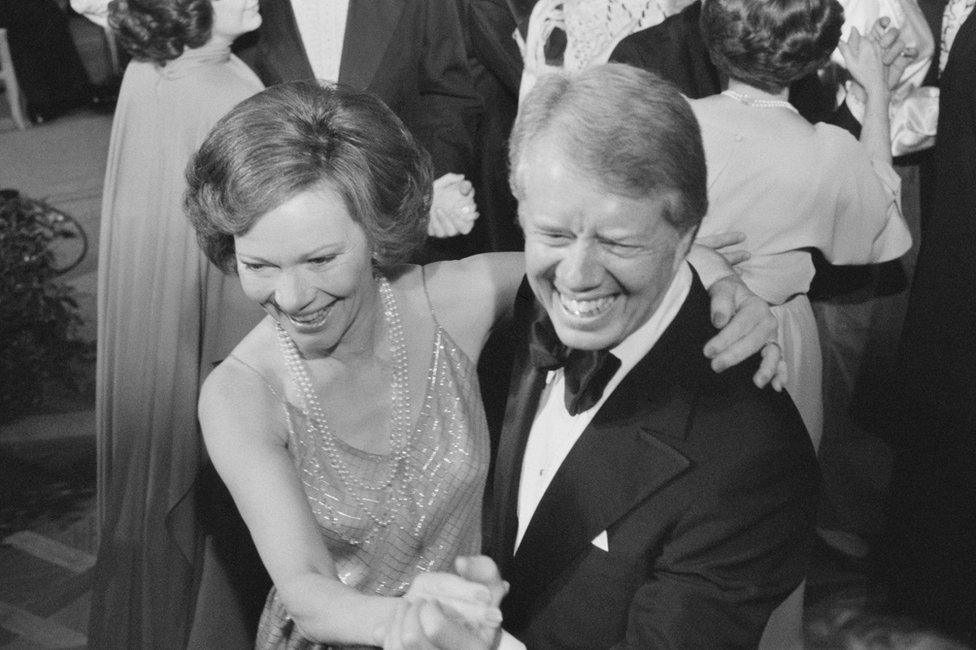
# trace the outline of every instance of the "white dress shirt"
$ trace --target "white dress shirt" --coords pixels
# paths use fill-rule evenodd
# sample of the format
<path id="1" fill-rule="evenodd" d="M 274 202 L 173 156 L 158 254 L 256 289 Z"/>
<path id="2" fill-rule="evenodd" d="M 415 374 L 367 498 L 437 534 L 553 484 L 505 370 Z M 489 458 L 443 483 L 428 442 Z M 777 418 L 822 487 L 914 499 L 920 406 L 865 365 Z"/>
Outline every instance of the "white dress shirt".
<path id="1" fill-rule="evenodd" d="M 628 373 L 653 347 L 677 314 L 689 293 L 692 281 L 692 273 L 687 263 L 682 263 L 658 307 L 648 320 L 611 351 L 622 363 L 607 385 L 600 400 L 588 410 L 572 415 L 566 410 L 564 399 L 564 376 L 561 368 L 549 373 L 531 429 L 523 457 L 518 499 L 518 526 L 515 548 L 517 550 L 535 511 L 553 477 L 572 448 L 603 404 Z"/>
<path id="2" fill-rule="evenodd" d="M 334 82 L 338 80 L 349 4 L 348 0 L 291 0 L 294 15 L 310 65 L 316 78 Z"/>
<path id="3" fill-rule="evenodd" d="M 688 262 L 681 264 L 659 306 L 647 321 L 610 351 L 621 361 L 621 365 L 608 383 L 599 401 L 592 407 L 573 416 L 566 410 L 564 398 L 564 381 L 562 369 L 550 372 L 530 432 L 523 458 L 518 499 L 518 528 L 515 546 L 517 550 L 534 513 L 557 470 L 595 415 L 626 375 L 653 347 L 677 314 L 689 293 L 693 277 Z M 526 650 L 526 646 L 503 629 L 498 650 Z"/>

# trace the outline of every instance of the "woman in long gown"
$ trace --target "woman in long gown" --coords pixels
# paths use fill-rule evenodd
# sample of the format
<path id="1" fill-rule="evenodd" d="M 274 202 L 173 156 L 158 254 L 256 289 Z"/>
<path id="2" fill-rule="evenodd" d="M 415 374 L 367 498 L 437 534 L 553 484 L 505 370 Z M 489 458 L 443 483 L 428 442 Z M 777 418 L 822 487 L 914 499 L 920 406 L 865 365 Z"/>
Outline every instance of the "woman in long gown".
<path id="1" fill-rule="evenodd" d="M 421 573 L 450 571 L 457 556 L 479 552 L 481 500 L 488 460 L 488 435 L 476 377 L 476 361 L 491 327 L 513 297 L 522 273 L 519 253 L 422 266 L 401 264 L 424 240 L 432 179 L 430 160 L 389 109 L 371 95 L 303 82 L 275 86 L 242 104 L 217 125 L 193 160 L 187 208 L 211 261 L 238 273 L 246 295 L 269 312 L 205 381 L 200 402 L 201 426 L 210 456 L 236 502 L 275 585 L 268 597 L 255 646 L 301 648 L 328 645 L 381 645 L 405 593 Z M 500 622 L 496 595 L 471 583 L 472 601 L 489 633 Z"/>
<path id="2" fill-rule="evenodd" d="M 836 0 L 786 0 L 772 4 L 763 0 L 704 0 L 700 25 L 714 64 L 730 78 L 726 92 L 690 102 L 701 126 L 709 174 L 709 209 L 698 236 L 730 230 L 743 231 L 751 258 L 737 267 L 748 287 L 778 308 L 784 357 L 790 370 L 786 388 L 795 401 L 816 446 L 822 433 L 821 358 L 816 325 L 806 292 L 815 273 L 809 249 L 818 248 L 832 264 L 866 264 L 896 259 L 908 249 L 912 241 L 900 210 L 900 182 L 891 165 L 887 110 L 889 93 L 879 44 L 854 32 L 849 44 L 841 43 L 850 72 L 866 93 L 866 112 L 860 143 L 844 130 L 827 124 L 809 124 L 787 101 L 788 84 L 820 68 L 838 45 L 844 11 Z"/>
<path id="3" fill-rule="evenodd" d="M 262 314 L 244 298 L 236 281 L 228 280 L 202 256 L 182 209 L 186 163 L 217 119 L 235 104 L 263 88 L 255 75 L 229 51 L 233 38 L 260 25 L 255 1 L 229 0 L 116 0 L 111 7 L 111 22 L 133 59 L 126 68 L 113 123 L 103 198 L 98 275 L 98 339 L 96 409 L 98 456 L 98 505 L 100 540 L 89 638 L 93 647 L 182 647 L 186 644 L 194 605 L 195 564 L 200 563 L 201 535 L 189 494 L 203 455 L 195 413 L 199 387 L 211 364 L 221 359 Z"/>
<path id="4" fill-rule="evenodd" d="M 422 266 L 402 264 L 424 240 L 432 174 L 429 160 L 391 111 L 374 96 L 308 82 L 277 85 L 237 106 L 217 124 L 197 153 L 188 174 L 187 211 L 212 262 L 237 274 L 247 295 L 269 313 L 208 377 L 200 398 L 200 420 L 209 455 L 236 502 L 273 581 L 258 632 L 256 647 L 310 648 L 325 645 L 386 645 L 418 598 L 434 596 L 463 614 L 473 629 L 489 639 L 497 632 L 502 588 L 493 565 L 485 558 L 469 560 L 492 574 L 491 589 L 448 575 L 457 557 L 480 550 L 481 501 L 490 450 L 475 366 L 490 329 L 510 307 L 523 274 L 522 254 L 490 254 Z M 771 331 L 766 329 L 749 348 L 755 352 Z M 767 355 L 764 373 L 776 366 L 776 355 Z"/>

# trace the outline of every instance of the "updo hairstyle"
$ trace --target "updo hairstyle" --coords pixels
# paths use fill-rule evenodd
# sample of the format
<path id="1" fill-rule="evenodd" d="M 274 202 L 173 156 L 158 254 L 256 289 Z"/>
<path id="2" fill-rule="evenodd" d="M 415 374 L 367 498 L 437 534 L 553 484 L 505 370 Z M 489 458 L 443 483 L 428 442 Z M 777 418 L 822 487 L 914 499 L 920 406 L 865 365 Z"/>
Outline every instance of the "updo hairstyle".
<path id="1" fill-rule="evenodd" d="M 703 0 L 700 21 L 702 36 L 706 43 L 713 63 L 728 76 L 768 92 L 776 92 L 823 66 L 839 43 L 844 10 L 837 0 Z"/>
<path id="2" fill-rule="evenodd" d="M 199 244 L 210 260 L 226 272 L 236 272 L 234 238 L 247 232 L 262 216 L 303 192 L 326 186 L 341 196 L 353 220 L 363 228 L 377 267 L 387 267 L 406 260 L 425 242 L 432 190 L 433 174 L 430 157 L 382 100 L 370 94 L 314 81 L 301 81 L 275 85 L 239 103 L 215 125 L 188 165 L 184 208 L 197 234 Z"/>
<path id="3" fill-rule="evenodd" d="M 213 11 L 210 0 L 113 0 L 109 5 L 108 21 L 124 49 L 135 59 L 141 61 L 151 61 L 161 65 L 180 56 L 186 48 L 196 48 L 202 46 L 210 39 L 213 20 Z"/>

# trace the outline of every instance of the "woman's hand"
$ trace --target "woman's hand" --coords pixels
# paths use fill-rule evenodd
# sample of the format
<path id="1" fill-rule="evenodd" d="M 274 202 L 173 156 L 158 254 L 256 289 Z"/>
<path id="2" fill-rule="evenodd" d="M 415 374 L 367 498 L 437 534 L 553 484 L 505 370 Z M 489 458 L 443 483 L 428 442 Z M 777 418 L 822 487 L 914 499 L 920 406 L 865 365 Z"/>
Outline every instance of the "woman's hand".
<path id="1" fill-rule="evenodd" d="M 501 614 L 498 607 L 508 588 L 508 584 L 503 581 L 494 562 L 486 556 L 458 557 L 454 565 L 459 575 L 440 573 L 423 574 L 417 577 L 404 597 L 384 638 L 384 648 L 396 650 L 430 650 L 434 648 L 470 650 L 496 648 L 501 635 Z"/>
<path id="2" fill-rule="evenodd" d="M 428 236 L 443 238 L 469 233 L 479 215 L 474 199 L 474 190 L 472 184 L 461 174 L 448 173 L 435 180 L 433 184 L 433 194 L 428 227 Z"/>
<path id="3" fill-rule="evenodd" d="M 918 57 L 918 49 L 907 45 L 902 37 L 899 29 L 895 27 L 890 27 L 890 18 L 886 16 L 881 16 L 873 24 L 867 38 L 878 43 L 881 49 L 882 61 L 886 70 L 886 80 L 889 91 L 893 91 L 899 84 L 905 69 Z M 867 100 L 864 88 L 855 79 L 850 82 L 850 90 L 858 101 L 863 103 Z"/>
<path id="4" fill-rule="evenodd" d="M 863 88 L 868 97 L 876 96 L 886 101 L 890 93 L 888 81 L 888 71 L 885 64 L 882 44 L 878 38 L 865 37 L 854 27 L 851 31 L 847 41 L 840 41 L 838 46 L 844 58 L 847 69 L 854 81 Z"/>
<path id="5" fill-rule="evenodd" d="M 470 625 L 476 627 L 484 625 L 496 626 L 501 616 L 498 606 L 502 598 L 487 585 L 457 575 L 443 572 L 433 572 L 417 575 L 404 597 L 407 601 L 416 602 L 427 600 L 435 600 L 443 607 L 461 617 Z"/>
<path id="6" fill-rule="evenodd" d="M 414 602 L 402 600 L 389 629 L 383 640 L 383 649 L 388 650 L 490 650 L 498 648 L 501 637 L 501 627 L 497 626 L 490 630 L 472 628 L 469 624 L 435 600 L 421 600 Z"/>

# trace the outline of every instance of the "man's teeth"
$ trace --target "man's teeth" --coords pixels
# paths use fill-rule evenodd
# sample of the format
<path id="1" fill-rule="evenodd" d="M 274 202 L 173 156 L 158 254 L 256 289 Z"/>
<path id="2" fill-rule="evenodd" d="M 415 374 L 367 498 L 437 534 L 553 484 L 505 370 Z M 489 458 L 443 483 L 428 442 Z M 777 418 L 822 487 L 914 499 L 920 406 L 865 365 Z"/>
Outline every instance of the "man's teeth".
<path id="1" fill-rule="evenodd" d="M 592 300 L 576 300 L 570 299 L 560 296 L 560 301 L 565 310 L 574 316 L 587 317 L 597 315 L 606 310 L 613 302 L 614 298 L 610 296 Z"/>

